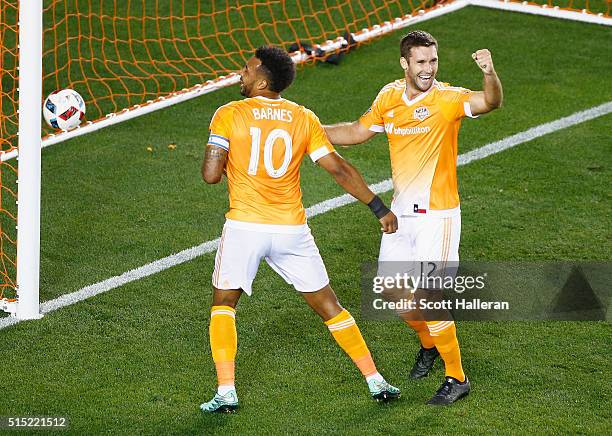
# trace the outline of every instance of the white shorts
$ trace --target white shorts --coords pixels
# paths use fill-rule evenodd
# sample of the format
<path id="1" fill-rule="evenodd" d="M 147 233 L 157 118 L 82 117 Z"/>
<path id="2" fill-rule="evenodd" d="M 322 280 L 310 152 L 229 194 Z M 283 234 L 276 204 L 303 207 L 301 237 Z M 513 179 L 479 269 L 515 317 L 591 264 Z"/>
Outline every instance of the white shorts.
<path id="1" fill-rule="evenodd" d="M 458 207 L 455 213 L 438 216 L 434 214 L 423 216 L 400 216 L 398 220 L 398 232 L 391 234 L 383 234 L 381 242 L 379 257 L 379 276 L 394 275 L 399 272 L 417 276 L 424 274 L 427 276 L 436 275 L 454 278 L 457 271 L 459 258 L 459 245 L 461 229 L 461 218 L 460 211 Z"/>
<path id="2" fill-rule="evenodd" d="M 212 278 L 212 283 L 215 288 L 223 290 L 241 289 L 248 295 L 252 295 L 252 283 L 257 273 L 262 258 L 289 284 L 293 285 L 298 292 L 315 292 L 330 284 L 326 269 L 308 225 L 272 225 L 243 222 L 228 219 L 224 226 L 215 261 L 215 267 Z"/>

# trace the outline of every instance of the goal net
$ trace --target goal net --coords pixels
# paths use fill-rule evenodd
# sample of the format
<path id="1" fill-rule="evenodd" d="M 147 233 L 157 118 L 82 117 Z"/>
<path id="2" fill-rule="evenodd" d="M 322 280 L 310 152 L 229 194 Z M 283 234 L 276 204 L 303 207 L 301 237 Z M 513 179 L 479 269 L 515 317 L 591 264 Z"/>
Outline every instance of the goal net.
<path id="1" fill-rule="evenodd" d="M 0 95 L 2 110 L 0 117 L 0 155 L 2 159 L 0 166 L 0 303 L 4 309 L 6 301 L 11 302 L 16 298 L 17 240 L 17 161 L 5 161 L 5 155 L 14 152 L 17 148 L 18 116 L 18 14 L 17 1 L 0 1 Z"/>
<path id="2" fill-rule="evenodd" d="M 288 49 L 294 43 L 320 47 L 327 56 L 343 49 L 349 40 L 359 43 L 413 23 L 421 17 L 434 17 L 440 11 L 450 11 L 469 4 L 500 3 L 528 8 L 554 7 L 551 2 L 529 3 L 452 0 L 262 0 L 255 1 L 142 0 L 36 0 L 42 3 L 42 98 L 58 89 L 71 88 L 79 92 L 86 102 L 88 120 L 76 131 L 58 134 L 45 125 L 40 130 L 44 146 L 199 95 L 238 81 L 237 72 L 260 44 L 274 44 Z M 19 168 L 15 157 L 20 153 L 18 139 L 19 79 L 19 0 L 0 0 L 0 64 L 2 113 L 0 117 L 0 308 L 15 313 L 13 302 L 18 296 L 17 257 L 18 230 L 17 181 Z M 567 11 L 574 11 L 589 16 L 610 18 L 610 0 L 561 0 L 558 6 Z M 294 54 L 294 60 L 303 62 L 313 61 L 316 56 L 302 49 Z M 31 6 L 32 2 L 21 0 L 21 4 Z M 30 128 L 38 129 L 38 121 Z"/>

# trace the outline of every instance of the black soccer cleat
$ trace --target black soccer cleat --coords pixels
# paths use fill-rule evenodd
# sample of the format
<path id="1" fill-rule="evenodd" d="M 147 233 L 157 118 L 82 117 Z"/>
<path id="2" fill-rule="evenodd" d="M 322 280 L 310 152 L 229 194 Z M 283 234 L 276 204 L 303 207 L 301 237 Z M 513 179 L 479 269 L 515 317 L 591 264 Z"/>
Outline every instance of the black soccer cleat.
<path id="1" fill-rule="evenodd" d="M 440 355 L 436 347 L 428 349 L 421 347 L 416 356 L 415 362 L 410 372 L 409 378 L 414 379 L 419 379 L 423 378 L 427 376 L 434 365 L 436 358 Z"/>
<path id="2" fill-rule="evenodd" d="M 467 377 L 463 383 L 452 377 L 446 377 L 445 381 L 432 398 L 426 403 L 429 405 L 449 405 L 468 395 L 470 391 L 471 387 L 470 383 Z"/>

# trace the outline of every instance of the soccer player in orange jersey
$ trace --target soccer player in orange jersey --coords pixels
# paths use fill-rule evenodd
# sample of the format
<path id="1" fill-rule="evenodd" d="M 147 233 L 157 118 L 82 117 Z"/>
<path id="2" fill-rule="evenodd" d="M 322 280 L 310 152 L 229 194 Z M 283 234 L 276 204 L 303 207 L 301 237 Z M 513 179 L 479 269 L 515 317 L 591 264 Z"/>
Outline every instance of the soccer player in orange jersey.
<path id="1" fill-rule="evenodd" d="M 397 218 L 369 188 L 359 173 L 333 150 L 316 115 L 304 107 L 280 97 L 280 93 L 290 85 L 295 75 L 294 63 L 286 52 L 277 47 L 259 47 L 241 71 L 241 93 L 246 99 L 231 102 L 219 108 L 211 121 L 209 138 L 202 167 L 202 176 L 206 183 L 219 183 L 224 172 L 227 176 L 230 206 L 217 252 L 212 280 L 214 290 L 209 332 L 210 344 L 218 378 L 218 389 L 213 399 L 199 406 L 203 412 L 228 412 L 237 409 L 238 399 L 234 384 L 234 361 L 237 350 L 236 307 L 241 294 L 251 295 L 253 281 L 262 258 L 288 283 L 301 293 L 309 306 L 320 315 L 334 338 L 354 362 L 365 378 L 373 399 L 385 401 L 399 397 L 400 391 L 386 382 L 376 369 L 371 355 L 352 316 L 339 303 L 330 285 L 325 267 L 306 221 L 300 186 L 300 165 L 305 154 L 331 174 L 339 185 L 360 201 L 368 205 L 379 220 L 383 231 L 390 234 L 397 230 Z"/>
<path id="2" fill-rule="evenodd" d="M 456 170 L 458 133 L 462 117 L 475 117 L 501 107 L 503 97 L 501 84 L 494 68 L 491 53 L 486 49 L 476 51 L 472 57 L 484 75 L 483 91 L 475 92 L 464 88 L 454 87 L 436 80 L 438 65 L 437 41 L 427 32 L 417 30 L 407 34 L 400 42 L 400 63 L 405 77 L 383 87 L 369 109 L 358 121 L 325 126 L 325 131 L 332 144 L 348 145 L 362 143 L 378 133 L 386 132 L 389 144 L 394 194 L 391 210 L 399 217 L 399 232 L 382 235 L 379 257 L 379 272 L 391 261 L 405 261 L 407 269 L 425 260 L 442 269 L 459 260 L 460 212 Z M 422 345 L 410 375 L 413 379 L 425 377 L 433 366 L 436 357 L 441 356 L 445 364 L 445 382 L 427 404 L 442 405 L 450 404 L 470 393 L 470 383 L 463 371 L 454 320 L 428 321 L 416 319 L 412 311 L 400 315 L 417 332 Z M 450 267 L 443 272 L 447 276 L 453 274 Z"/>

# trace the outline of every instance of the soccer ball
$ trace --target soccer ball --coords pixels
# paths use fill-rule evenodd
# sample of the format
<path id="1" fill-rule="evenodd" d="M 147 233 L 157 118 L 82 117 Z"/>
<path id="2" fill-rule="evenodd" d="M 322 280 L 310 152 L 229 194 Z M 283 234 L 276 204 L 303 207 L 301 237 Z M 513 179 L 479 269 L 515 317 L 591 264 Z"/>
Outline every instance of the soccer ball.
<path id="1" fill-rule="evenodd" d="M 74 129 L 79 126 L 85 114 L 86 110 L 84 101 L 80 95 L 75 91 L 71 89 L 65 89 L 52 92 L 46 99 L 43 106 L 43 115 L 45 120 L 50 127 L 67 131 Z"/>

